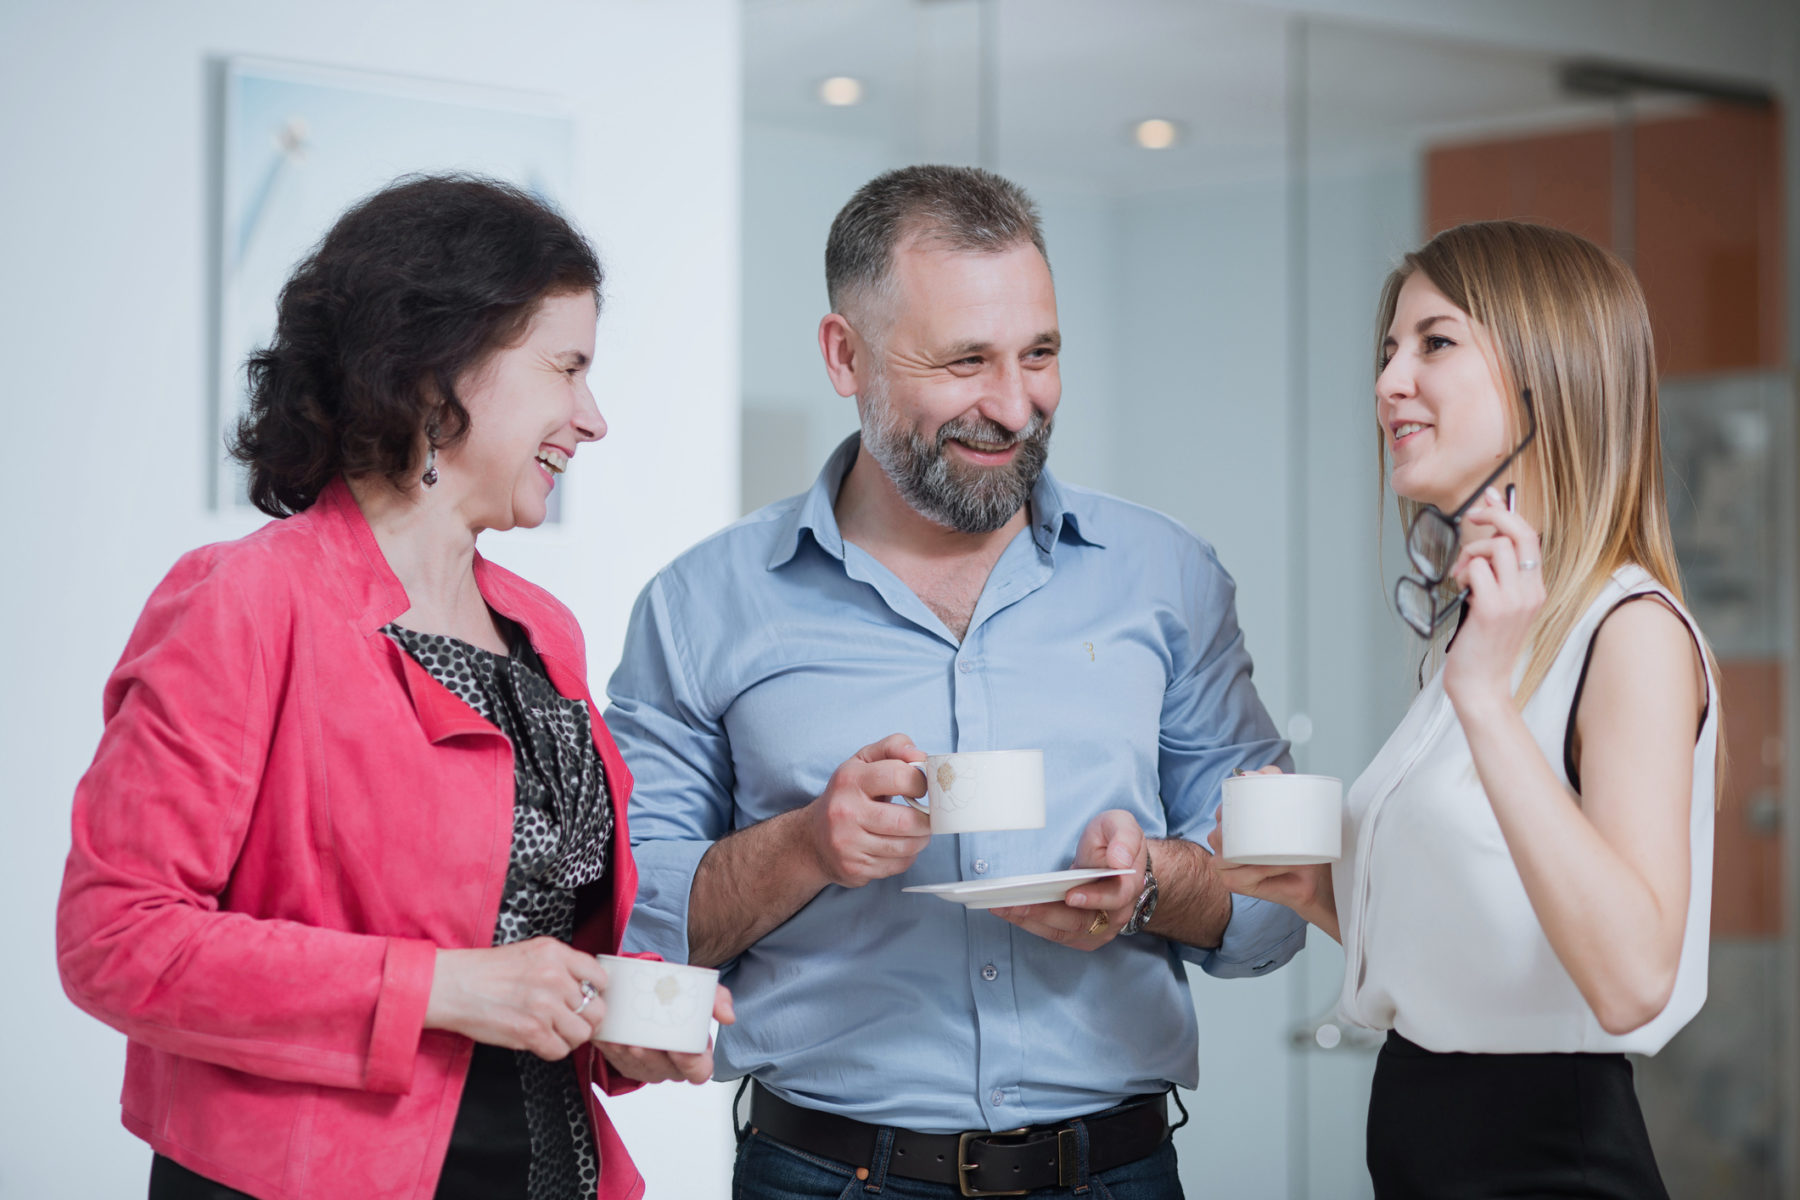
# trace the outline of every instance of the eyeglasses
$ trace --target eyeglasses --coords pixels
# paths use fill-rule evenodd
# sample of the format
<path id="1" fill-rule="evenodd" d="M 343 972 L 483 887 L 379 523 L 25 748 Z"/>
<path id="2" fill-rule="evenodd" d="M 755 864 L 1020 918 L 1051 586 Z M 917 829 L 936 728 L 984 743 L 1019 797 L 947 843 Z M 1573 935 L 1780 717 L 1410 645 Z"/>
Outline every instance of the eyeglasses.
<path id="1" fill-rule="evenodd" d="M 1409 627 L 1422 638 L 1429 639 L 1437 627 L 1454 612 L 1468 595 L 1466 587 L 1439 605 L 1437 595 L 1456 560 L 1460 546 L 1459 527 L 1466 513 L 1513 463 L 1535 437 L 1537 425 L 1530 389 L 1524 389 L 1521 394 L 1528 421 L 1527 432 L 1514 449 L 1454 512 L 1447 516 L 1434 506 L 1427 506 L 1415 516 L 1406 536 L 1406 551 L 1418 576 L 1402 576 L 1395 585 L 1394 598 L 1397 611 Z M 1509 508 L 1512 490 L 1509 486 Z"/>

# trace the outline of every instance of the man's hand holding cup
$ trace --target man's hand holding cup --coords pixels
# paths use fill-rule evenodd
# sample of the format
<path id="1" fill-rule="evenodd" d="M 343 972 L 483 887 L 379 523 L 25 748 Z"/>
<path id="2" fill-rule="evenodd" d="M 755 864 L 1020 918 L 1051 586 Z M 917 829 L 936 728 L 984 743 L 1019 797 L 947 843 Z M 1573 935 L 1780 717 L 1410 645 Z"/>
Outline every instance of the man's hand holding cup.
<path id="1" fill-rule="evenodd" d="M 904 872 L 931 841 L 930 819 L 908 805 L 892 803 L 892 796 L 919 798 L 926 794 L 926 779 L 912 763 L 925 761 L 926 755 L 905 734 L 894 734 L 864 748 L 834 771 L 823 793 L 808 806 L 809 830 L 818 868 L 829 882 L 849 889 Z"/>

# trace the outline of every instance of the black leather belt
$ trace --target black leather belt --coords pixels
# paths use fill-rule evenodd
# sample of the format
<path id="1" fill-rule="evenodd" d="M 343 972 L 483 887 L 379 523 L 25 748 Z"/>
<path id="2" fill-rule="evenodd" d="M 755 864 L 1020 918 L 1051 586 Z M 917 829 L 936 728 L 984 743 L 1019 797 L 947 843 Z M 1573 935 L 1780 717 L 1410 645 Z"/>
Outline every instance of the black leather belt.
<path id="1" fill-rule="evenodd" d="M 1038 1188 L 1080 1186 L 1078 1136 L 1073 1122 L 993 1132 L 981 1130 L 955 1134 L 924 1134 L 893 1127 L 888 1174 L 956 1186 L 963 1196 L 1021 1195 Z M 750 1111 L 750 1129 L 810 1153 L 865 1169 L 871 1168 L 881 1127 L 792 1104 L 753 1084 Z M 1159 1093 L 1080 1120 L 1088 1132 L 1087 1168 L 1091 1175 L 1139 1160 L 1156 1151 L 1170 1134 L 1165 1096 Z"/>

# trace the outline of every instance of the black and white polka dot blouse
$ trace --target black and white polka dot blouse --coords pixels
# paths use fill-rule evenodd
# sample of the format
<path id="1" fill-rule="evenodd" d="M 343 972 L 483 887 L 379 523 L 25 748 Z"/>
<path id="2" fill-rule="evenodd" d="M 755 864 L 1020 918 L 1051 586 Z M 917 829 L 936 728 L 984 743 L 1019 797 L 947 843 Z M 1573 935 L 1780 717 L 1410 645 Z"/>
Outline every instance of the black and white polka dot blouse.
<path id="1" fill-rule="evenodd" d="M 497 946 L 546 935 L 568 942 L 573 936 L 577 888 L 600 881 L 608 865 L 613 819 L 603 769 L 593 742 L 589 711 L 583 701 L 565 698 L 554 690 L 522 630 L 500 619 L 511 634 L 512 656 L 499 655 L 455 638 L 420 633 L 391 624 L 382 629 L 435 678 L 509 738 L 514 751 L 515 799 L 512 849 L 493 944 Z M 511 1053 L 518 1081 L 494 1078 L 496 1060 L 505 1071 L 504 1057 L 478 1054 L 466 1088 L 457 1133 L 453 1138 L 445 1172 L 458 1170 L 459 1147 L 479 1138 L 479 1130 L 505 1127 L 505 1115 L 491 1112 L 495 1105 L 514 1103 L 522 1090 L 529 1144 L 527 1200 L 569 1200 L 596 1194 L 599 1163 L 572 1059 L 551 1063 L 524 1051 Z"/>

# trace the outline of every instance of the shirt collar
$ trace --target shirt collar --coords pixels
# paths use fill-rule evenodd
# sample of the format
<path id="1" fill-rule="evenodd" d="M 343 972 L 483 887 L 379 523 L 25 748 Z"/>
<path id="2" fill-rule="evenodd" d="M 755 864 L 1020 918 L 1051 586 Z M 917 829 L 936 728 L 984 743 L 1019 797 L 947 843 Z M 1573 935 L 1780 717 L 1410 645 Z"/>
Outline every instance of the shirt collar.
<path id="1" fill-rule="evenodd" d="M 810 533 L 821 549 L 842 562 L 845 545 L 833 509 L 836 493 L 855 460 L 860 444 L 860 434 L 851 434 L 833 452 L 810 488 L 785 518 L 768 564 L 770 571 L 782 567 L 798 553 L 802 533 Z M 1096 532 L 1093 509 L 1079 492 L 1067 494 L 1046 468 L 1034 486 L 1030 500 L 1032 538 L 1041 552 L 1048 556 L 1065 532 L 1073 539 L 1101 548 Z"/>

